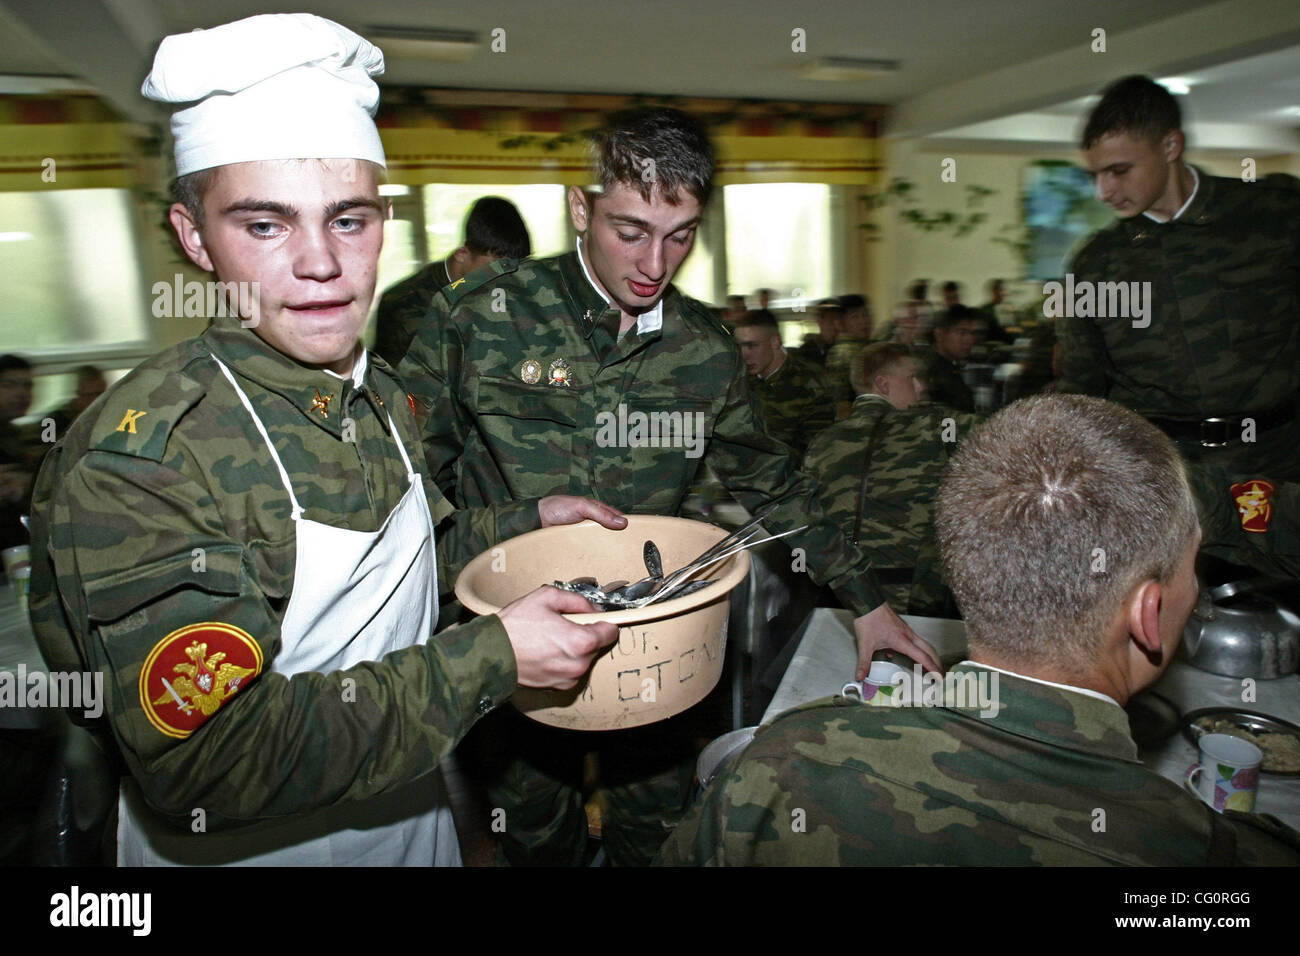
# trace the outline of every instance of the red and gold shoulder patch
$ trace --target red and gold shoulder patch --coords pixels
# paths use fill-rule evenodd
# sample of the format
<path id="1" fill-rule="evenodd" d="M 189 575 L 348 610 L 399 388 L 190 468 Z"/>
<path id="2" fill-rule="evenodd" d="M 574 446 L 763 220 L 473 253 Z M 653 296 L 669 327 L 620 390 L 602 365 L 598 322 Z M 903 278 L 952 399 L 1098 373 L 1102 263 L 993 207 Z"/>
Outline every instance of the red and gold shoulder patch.
<path id="1" fill-rule="evenodd" d="M 219 709 L 226 701 L 260 674 L 263 664 L 262 650 L 248 633 L 233 625 L 205 621 L 173 631 L 155 645 L 143 665 L 139 680 L 140 700 L 146 715 L 153 726 L 166 735 L 182 739 L 187 737 Z"/>
<path id="2" fill-rule="evenodd" d="M 408 405 L 413 415 L 417 415 L 417 406 L 413 394 L 408 392 L 406 396 L 407 397 Z"/>
<path id="3" fill-rule="evenodd" d="M 1275 490 L 1273 484 L 1261 479 L 1256 479 L 1231 485 L 1230 492 L 1236 505 L 1243 529 L 1248 532 L 1262 533 L 1267 531 L 1272 515 L 1272 507 L 1270 496 Z"/>

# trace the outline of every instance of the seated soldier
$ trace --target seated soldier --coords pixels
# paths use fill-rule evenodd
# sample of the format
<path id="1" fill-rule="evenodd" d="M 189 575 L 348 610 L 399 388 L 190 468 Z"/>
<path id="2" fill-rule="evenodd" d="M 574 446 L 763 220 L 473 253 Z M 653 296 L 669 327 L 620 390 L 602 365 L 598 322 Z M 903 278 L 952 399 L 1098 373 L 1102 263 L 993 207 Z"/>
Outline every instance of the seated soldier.
<path id="1" fill-rule="evenodd" d="M 943 470 L 956 444 L 980 419 L 976 416 L 924 401 L 924 386 L 917 376 L 917 362 L 905 344 L 877 343 L 855 356 L 850 376 L 857 396 L 848 418 L 823 431 L 809 446 L 803 469 L 824 488 L 822 503 L 827 515 L 839 523 L 845 535 L 874 555 L 873 569 L 884 586 L 888 600 L 897 612 L 952 617 L 939 563 L 933 525 L 934 502 Z"/>
<path id="2" fill-rule="evenodd" d="M 531 243 L 527 227 L 514 204 L 502 197 L 487 196 L 477 199 L 467 214 L 462 245 L 445 259 L 430 264 L 385 291 L 378 304 L 376 337 L 373 350 L 395 368 L 402 360 L 416 331 L 424 320 L 431 299 L 439 289 L 500 258 L 520 259 L 531 255 Z"/>
<path id="3" fill-rule="evenodd" d="M 870 344 L 873 319 L 871 304 L 867 297 L 855 294 L 840 296 L 842 312 L 839 337 L 828 352 L 825 367 L 837 403 L 837 419 L 846 416 L 854 398 L 849 372 L 853 358 Z"/>
<path id="4" fill-rule="evenodd" d="M 981 322 L 978 314 L 967 306 L 958 305 L 943 312 L 936 318 L 932 334 L 932 347 L 917 347 L 916 354 L 923 364 L 922 377 L 926 383 L 931 399 L 965 412 L 975 412 L 975 395 L 963 379 L 962 368 L 969 358 L 977 338 Z"/>
<path id="5" fill-rule="evenodd" d="M 820 368 L 824 368 L 831 349 L 839 337 L 844 310 L 837 299 L 825 299 L 816 304 L 819 332 L 805 335 L 803 343 L 798 350 L 798 354 L 812 362 Z"/>
<path id="6" fill-rule="evenodd" d="M 967 623 L 970 659 L 954 667 L 944 685 L 968 682 L 993 691 L 976 709 L 948 692 L 931 706 L 874 707 L 835 697 L 792 709 L 761 730 L 729 774 L 721 774 L 665 845 L 659 861 L 671 864 L 1244 865 L 1300 863 L 1300 835 L 1265 814 L 1216 813 L 1180 785 L 1142 766 L 1122 705 L 1158 679 L 1171 660 L 1198 594 L 1193 566 L 1200 537 L 1195 504 L 1179 454 L 1165 435 L 1131 411 L 1090 396 L 1035 396 L 1008 407 L 971 435 L 955 456 L 939 495 L 937 526 L 945 569 Z M 1105 571 L 1097 571 L 1096 549 L 1105 552 Z"/>
<path id="7" fill-rule="evenodd" d="M 798 355 L 789 353 L 782 345 L 778 323 L 774 315 L 767 310 L 757 310 L 747 314 L 733 331 L 748 373 L 747 380 L 751 393 L 759 406 L 768 435 L 791 447 L 797 460 L 802 456 L 810 440 L 835 421 L 834 402 L 830 387 L 820 368 Z"/>

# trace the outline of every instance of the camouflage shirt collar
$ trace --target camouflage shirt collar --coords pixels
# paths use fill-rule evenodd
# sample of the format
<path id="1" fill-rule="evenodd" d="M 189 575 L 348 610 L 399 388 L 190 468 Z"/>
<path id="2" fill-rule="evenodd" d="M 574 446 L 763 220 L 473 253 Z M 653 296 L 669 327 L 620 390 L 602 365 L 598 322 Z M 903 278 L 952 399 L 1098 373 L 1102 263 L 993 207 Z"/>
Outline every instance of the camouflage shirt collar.
<path id="1" fill-rule="evenodd" d="M 1188 197 L 1176 212 L 1167 219 L 1161 219 L 1154 215 L 1148 210 L 1144 211 L 1142 215 L 1155 222 L 1162 223 L 1179 219 L 1184 215 L 1196 198 L 1199 191 L 1201 176 L 1196 168 L 1188 163 L 1188 168 L 1193 178 L 1193 187 Z"/>
<path id="2" fill-rule="evenodd" d="M 364 351 L 352 376 L 346 378 L 300 364 L 271 347 L 250 330 L 217 323 L 204 333 L 203 338 L 210 351 L 239 375 L 291 402 L 306 418 L 337 437 L 341 434 L 344 406 L 359 389 L 368 370 L 368 362 Z"/>
<path id="3" fill-rule="evenodd" d="M 1201 226 L 1214 222 L 1219 215 L 1215 200 L 1217 189 L 1216 178 L 1189 164 L 1188 168 L 1192 171 L 1195 183 L 1194 192 L 1171 220 L 1159 220 L 1146 214 L 1119 221 L 1118 226 L 1136 239 L 1154 235 L 1153 229 L 1173 224 Z"/>
<path id="4" fill-rule="evenodd" d="M 1000 731 L 1043 742 L 1052 746 L 1138 763 L 1137 747 L 1132 738 L 1126 713 L 1117 703 L 1103 695 L 1093 696 L 1078 688 L 1057 685 L 1008 672 L 972 661 L 964 661 L 949 670 L 952 675 L 968 674 L 979 680 L 981 672 L 998 681 L 995 693 L 996 706 L 992 715 L 970 708 L 961 708 L 959 712 L 977 719 L 986 719 Z"/>
<path id="5" fill-rule="evenodd" d="M 582 254 L 582 237 L 576 239 L 576 250 L 575 254 L 577 265 L 581 271 L 582 283 L 574 282 L 580 289 L 585 284 L 586 289 L 595 294 L 599 303 L 598 315 L 606 309 L 616 308 L 597 286 L 588 269 Z M 636 329 L 638 336 L 660 331 L 663 325 L 664 301 L 672 290 L 671 286 L 652 309 L 638 316 Z M 592 303 L 588 302 L 584 304 L 584 319 L 587 308 Z"/>

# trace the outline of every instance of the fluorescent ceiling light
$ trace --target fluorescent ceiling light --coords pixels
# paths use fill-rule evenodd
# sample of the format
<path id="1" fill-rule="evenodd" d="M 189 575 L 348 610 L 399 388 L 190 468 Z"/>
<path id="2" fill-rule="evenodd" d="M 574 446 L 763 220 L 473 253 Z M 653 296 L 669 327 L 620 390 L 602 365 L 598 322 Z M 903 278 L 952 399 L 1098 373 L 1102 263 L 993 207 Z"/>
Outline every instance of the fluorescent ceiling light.
<path id="1" fill-rule="evenodd" d="M 373 26 L 365 29 L 365 36 L 376 44 L 386 56 L 414 58 L 446 62 L 463 62 L 471 59 L 479 46 L 478 35 L 471 31 L 399 27 L 393 26 Z"/>
<path id="2" fill-rule="evenodd" d="M 875 58 L 823 57 L 815 60 L 799 74 L 805 79 L 832 82 L 852 82 L 875 78 L 895 73 L 900 69 L 900 61 Z"/>
<path id="3" fill-rule="evenodd" d="M 1195 85 L 1197 81 L 1193 79 L 1184 77 L 1168 77 L 1157 80 L 1158 83 L 1166 88 L 1171 94 L 1178 95 L 1186 95 L 1189 93 L 1191 86 Z"/>

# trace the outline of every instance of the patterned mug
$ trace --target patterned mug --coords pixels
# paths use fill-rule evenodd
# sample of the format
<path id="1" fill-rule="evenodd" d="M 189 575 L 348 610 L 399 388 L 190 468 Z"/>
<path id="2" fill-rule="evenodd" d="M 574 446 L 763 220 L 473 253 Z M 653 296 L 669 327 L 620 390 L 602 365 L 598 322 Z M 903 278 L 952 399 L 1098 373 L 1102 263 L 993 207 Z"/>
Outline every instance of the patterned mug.
<path id="1" fill-rule="evenodd" d="M 1188 789 L 1216 811 L 1222 813 L 1225 809 L 1246 812 L 1254 811 L 1262 754 L 1257 746 L 1236 736 L 1225 734 L 1204 734 L 1199 739 L 1200 763 L 1191 767 L 1185 775 L 1185 783 Z"/>
<path id="2" fill-rule="evenodd" d="M 910 682 L 912 675 L 907 669 L 888 661 L 873 661 L 868 676 L 860 682 L 851 680 L 842 687 L 841 696 L 874 706 L 898 706 L 909 702 L 911 694 Z"/>

